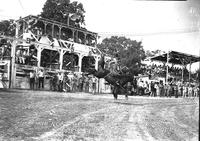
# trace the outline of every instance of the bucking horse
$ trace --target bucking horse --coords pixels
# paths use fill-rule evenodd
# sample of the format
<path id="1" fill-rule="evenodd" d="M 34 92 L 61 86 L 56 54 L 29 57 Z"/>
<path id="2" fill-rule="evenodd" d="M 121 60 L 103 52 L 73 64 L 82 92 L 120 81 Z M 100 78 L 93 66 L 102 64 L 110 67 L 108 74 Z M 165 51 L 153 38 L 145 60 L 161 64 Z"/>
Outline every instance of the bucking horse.
<path id="1" fill-rule="evenodd" d="M 105 63 L 104 56 L 102 56 L 98 64 L 99 65 L 99 69 L 97 70 L 93 68 L 89 68 L 88 71 L 88 75 L 91 74 L 93 74 L 95 77 L 100 78 L 104 78 L 108 83 L 112 85 L 112 91 L 115 101 L 118 97 L 118 94 L 125 94 L 125 99 L 128 99 L 129 90 L 128 90 L 126 85 L 128 82 L 132 83 L 133 81 L 134 76 L 133 75 L 120 71 L 122 72 L 115 74 L 117 73 L 114 73 L 109 70 L 104 68 Z"/>

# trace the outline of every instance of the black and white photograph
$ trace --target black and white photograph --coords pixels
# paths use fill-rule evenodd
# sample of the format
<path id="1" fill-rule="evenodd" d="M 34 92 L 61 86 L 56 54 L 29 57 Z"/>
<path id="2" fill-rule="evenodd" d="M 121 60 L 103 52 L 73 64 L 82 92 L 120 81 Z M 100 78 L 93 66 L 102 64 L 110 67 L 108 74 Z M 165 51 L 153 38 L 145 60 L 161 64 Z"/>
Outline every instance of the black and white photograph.
<path id="1" fill-rule="evenodd" d="M 0 141 L 199 141 L 199 105 L 200 83 L 200 0 L 0 0 Z"/>

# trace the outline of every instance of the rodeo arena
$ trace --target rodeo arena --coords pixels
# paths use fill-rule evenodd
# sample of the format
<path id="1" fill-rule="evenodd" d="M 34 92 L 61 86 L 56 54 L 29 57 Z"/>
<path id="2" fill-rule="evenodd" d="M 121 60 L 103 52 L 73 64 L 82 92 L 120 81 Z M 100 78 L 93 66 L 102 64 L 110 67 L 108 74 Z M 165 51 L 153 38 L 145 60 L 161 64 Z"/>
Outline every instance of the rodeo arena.
<path id="1" fill-rule="evenodd" d="M 101 51 L 96 47 L 98 35 L 97 34 L 84 29 L 67 26 L 65 24 L 34 16 L 28 16 L 17 20 L 16 37 L 9 37 L 2 35 L 0 36 L 2 41 L 1 47 L 0 74 L 0 88 L 10 88 L 31 89 L 35 90 L 39 89 L 66 92 L 78 92 L 103 93 L 111 93 L 112 89 L 111 84 L 106 82 L 105 76 L 101 77 L 96 77 L 92 74 L 88 75 L 88 68 L 99 70 L 99 62 L 101 61 L 102 55 Z M 200 57 L 196 56 L 174 51 L 168 51 L 170 52 L 149 58 L 144 61 L 146 72 L 137 76 L 133 76 L 131 82 L 124 84 L 127 86 L 119 86 L 129 89 L 129 95 L 135 95 L 164 96 L 170 97 L 172 96 L 179 97 L 199 97 L 199 82 L 191 80 L 191 64 L 199 61 Z M 110 70 L 111 75 L 122 72 L 119 67 L 115 58 L 104 55 L 105 67 Z M 185 67 L 189 65 L 189 70 Z M 158 66 L 156 62 L 160 62 Z"/>
<path id="2" fill-rule="evenodd" d="M 16 97 L 11 98 L 10 104 L 19 110 L 24 109 L 22 113 L 13 111 L 11 112 L 10 121 L 14 118 L 14 113 L 19 114 L 26 112 L 31 111 L 31 106 L 27 107 L 30 103 L 34 108 L 38 104 L 45 104 L 36 102 L 45 99 L 39 94 L 43 93 L 51 98 L 46 100 L 50 106 L 44 105 L 36 107 L 44 117 L 36 118 L 33 113 L 29 118 L 26 127 L 22 126 L 23 119 L 19 120 L 12 120 L 16 124 L 11 124 L 2 118 L 2 126 L 0 126 L 0 140 L 24 140 L 28 139 L 39 140 L 95 140 L 122 140 L 126 138 L 130 140 L 183 140 L 198 139 L 198 126 L 197 107 L 190 109 L 195 111 L 189 120 L 187 115 L 182 110 L 180 105 L 186 109 L 188 104 L 194 107 L 194 103 L 198 105 L 199 89 L 199 81 L 191 78 L 191 68 L 192 64 L 200 61 L 200 57 L 175 51 L 170 51 L 145 59 L 142 66 L 145 71 L 137 76 L 132 76 L 127 70 L 128 68 L 119 66 L 118 60 L 100 51 L 97 47 L 98 34 L 79 27 L 73 27 L 69 25 L 32 15 L 16 20 L 15 37 L 7 36 L 1 33 L 0 38 L 1 42 L 0 47 L 0 91 L 3 90 L 1 99 L 16 92 Z M 70 99 L 75 102 L 62 109 L 60 107 L 69 102 Z M 16 101 L 21 101 L 25 103 L 25 108 L 21 107 L 19 103 L 15 105 Z M 79 99 L 80 103 L 75 101 L 78 96 L 90 102 L 83 104 L 85 100 Z M 15 98 L 21 93 L 26 100 Z M 170 116 L 176 116 L 176 122 L 171 121 Z M 32 104 L 29 99 L 34 98 L 36 103 Z M 2 103 L 6 104 L 10 102 L 6 99 Z M 155 115 L 148 113 L 150 109 Z M 105 99 L 108 95 L 111 99 Z M 165 131 L 164 127 L 169 127 Z M 60 94 L 61 99 L 57 98 Z M 71 112 L 66 113 L 67 109 Z M 99 110 L 100 106 L 104 108 Z M 85 99 L 84 95 L 88 96 Z M 50 125 L 48 123 L 55 123 Z M 108 124 L 114 128 L 109 127 Z"/>

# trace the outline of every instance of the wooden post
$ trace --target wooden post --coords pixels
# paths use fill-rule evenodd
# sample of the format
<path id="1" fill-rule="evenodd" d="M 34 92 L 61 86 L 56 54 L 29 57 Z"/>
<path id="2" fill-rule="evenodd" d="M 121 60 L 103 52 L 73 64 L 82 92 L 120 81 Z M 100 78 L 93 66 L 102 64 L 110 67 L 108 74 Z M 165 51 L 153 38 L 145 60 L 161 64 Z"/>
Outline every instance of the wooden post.
<path id="1" fill-rule="evenodd" d="M 62 27 L 60 25 L 59 27 L 59 39 L 61 39 L 61 31 Z"/>
<path id="2" fill-rule="evenodd" d="M 98 70 L 98 63 L 99 57 L 97 56 L 95 56 L 95 69 Z"/>
<path id="3" fill-rule="evenodd" d="M 85 32 L 84 34 L 84 45 L 86 45 L 86 36 L 87 36 Z"/>
<path id="4" fill-rule="evenodd" d="M 26 24 L 25 26 L 25 21 L 23 19 L 23 32 L 22 30 L 23 33 L 21 34 L 25 33 L 25 29 L 27 28 L 25 28 Z"/>
<path id="5" fill-rule="evenodd" d="M 79 42 L 78 37 L 78 31 L 76 29 L 75 40 L 74 40 L 76 43 Z"/>
<path id="6" fill-rule="evenodd" d="M 98 78 L 98 93 L 100 93 L 100 78 Z"/>
<path id="7" fill-rule="evenodd" d="M 184 81 L 184 65 L 182 65 L 182 84 Z"/>
<path id="8" fill-rule="evenodd" d="M 40 44 L 37 49 L 37 66 L 40 67 L 41 63 L 41 54 L 43 49 L 40 47 Z"/>
<path id="9" fill-rule="evenodd" d="M 67 22 L 68 27 L 69 25 L 69 15 L 68 13 Z"/>
<path id="10" fill-rule="evenodd" d="M 191 61 L 190 59 L 189 70 L 189 83 L 191 83 Z"/>
<path id="11" fill-rule="evenodd" d="M 82 58 L 83 58 L 82 54 L 80 54 L 78 55 L 79 59 L 78 62 L 79 72 L 81 72 L 82 68 Z"/>
<path id="12" fill-rule="evenodd" d="M 54 24 L 52 24 L 52 38 L 54 38 Z"/>
<path id="13" fill-rule="evenodd" d="M 59 58 L 59 62 L 60 66 L 59 65 L 60 72 L 62 70 L 63 62 L 63 58 L 64 52 L 63 54 L 63 49 L 60 49 L 59 52 L 59 56 L 60 54 Z"/>
<path id="14" fill-rule="evenodd" d="M 16 67 L 15 62 L 16 50 L 17 40 L 13 40 L 12 44 L 11 53 L 11 81 L 10 79 L 11 83 L 10 87 L 11 85 L 11 88 L 15 88 L 16 86 Z M 19 24 L 17 21 L 16 23 L 15 36 L 18 40 L 18 35 L 19 29 L 18 31 L 19 25 Z"/>
<path id="15" fill-rule="evenodd" d="M 96 35 L 95 38 L 95 48 L 97 45 L 97 41 L 98 35 Z"/>
<path id="16" fill-rule="evenodd" d="M 44 34 L 47 34 L 47 23 L 45 21 L 44 26 L 45 24 L 44 29 Z"/>
<path id="17" fill-rule="evenodd" d="M 72 30 L 72 38 L 75 43 L 75 32 L 76 31 Z"/>

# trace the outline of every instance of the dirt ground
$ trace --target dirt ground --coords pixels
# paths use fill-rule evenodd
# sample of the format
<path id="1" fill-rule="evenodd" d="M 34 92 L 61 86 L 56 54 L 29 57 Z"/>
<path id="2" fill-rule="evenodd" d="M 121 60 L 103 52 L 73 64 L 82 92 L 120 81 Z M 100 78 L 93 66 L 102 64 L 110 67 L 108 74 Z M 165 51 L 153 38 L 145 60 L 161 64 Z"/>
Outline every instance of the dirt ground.
<path id="1" fill-rule="evenodd" d="M 111 94 L 96 94 L 96 95 L 85 93 L 63 93 L 43 91 L 15 90 L 0 90 L 0 141 L 47 141 L 121 141 L 198 141 L 199 125 L 199 98 L 166 98 L 130 96 L 128 100 L 125 100 L 124 96 L 119 96 L 119 100 L 114 100 Z"/>

